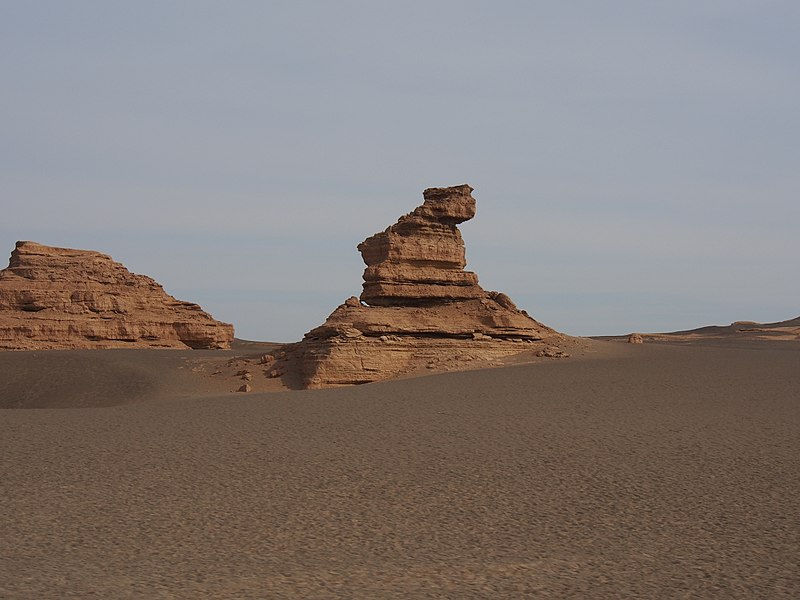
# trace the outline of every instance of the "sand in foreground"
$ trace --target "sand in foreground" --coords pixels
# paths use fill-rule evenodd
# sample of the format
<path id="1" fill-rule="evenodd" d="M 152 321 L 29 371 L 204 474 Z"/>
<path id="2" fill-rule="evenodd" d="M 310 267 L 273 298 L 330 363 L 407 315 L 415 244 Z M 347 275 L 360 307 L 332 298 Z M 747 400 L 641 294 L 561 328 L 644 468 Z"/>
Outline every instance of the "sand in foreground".
<path id="1" fill-rule="evenodd" d="M 800 352 L 795 344 L 775 343 L 749 346 L 614 346 L 614 351 L 593 360 L 564 361 L 444 375 L 334 390 L 144 401 L 109 407 L 0 411 L 1 469 L 0 598 L 353 598 L 566 598 L 800 598 L 798 498 L 800 493 Z"/>

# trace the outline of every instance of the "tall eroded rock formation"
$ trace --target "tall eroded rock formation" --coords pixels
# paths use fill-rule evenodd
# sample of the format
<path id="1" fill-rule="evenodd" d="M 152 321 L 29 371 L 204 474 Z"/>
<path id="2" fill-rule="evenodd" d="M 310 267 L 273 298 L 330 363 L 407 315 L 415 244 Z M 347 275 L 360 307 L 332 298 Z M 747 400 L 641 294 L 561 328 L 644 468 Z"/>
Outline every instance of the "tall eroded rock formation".
<path id="1" fill-rule="evenodd" d="M 0 270 L 0 349 L 15 350 L 133 347 L 186 348 L 229 348 L 233 338 L 233 325 L 216 321 L 198 305 L 174 299 L 154 279 L 132 273 L 109 256 L 98 252 L 51 247 L 28 241 L 17 242 L 7 269 Z"/>
<path id="2" fill-rule="evenodd" d="M 441 370 L 459 369 L 527 351 L 547 348 L 549 355 L 559 355 L 558 345 L 565 337 L 536 321 L 515 306 L 506 294 L 485 291 L 479 286 L 476 274 L 465 270 L 465 247 L 457 225 L 474 217 L 476 208 L 470 185 L 428 189 L 423 192 L 424 203 L 384 231 L 368 238 L 358 246 L 366 265 L 362 297 L 349 299 L 332 313 L 324 324 L 307 333 L 302 341 L 287 350 L 284 358 L 273 366 L 274 373 L 298 371 L 302 387 L 322 387 L 370 382 L 412 373 L 427 368 Z"/>
<path id="3" fill-rule="evenodd" d="M 457 225 L 475 216 L 476 204 L 468 184 L 449 188 L 433 188 L 423 191 L 424 203 L 411 213 L 400 218 L 397 223 L 365 240 L 358 247 L 366 264 L 361 300 L 370 306 L 420 305 L 448 301 L 481 298 L 486 294 L 479 286 L 476 274 L 464 270 L 466 264 L 464 243 Z"/>

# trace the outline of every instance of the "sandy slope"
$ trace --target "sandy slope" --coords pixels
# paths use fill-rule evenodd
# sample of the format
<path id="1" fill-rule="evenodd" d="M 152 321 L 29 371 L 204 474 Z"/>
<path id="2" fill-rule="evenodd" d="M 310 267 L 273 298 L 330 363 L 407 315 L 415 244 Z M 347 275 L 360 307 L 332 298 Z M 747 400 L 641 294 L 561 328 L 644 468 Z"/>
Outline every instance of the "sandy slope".
<path id="1" fill-rule="evenodd" d="M 236 341 L 234 350 L 170 350 L 136 349 L 0 352 L 0 408 L 69 408 L 110 406 L 150 400 L 199 397 L 233 392 L 244 382 L 235 376 L 242 358 L 252 361 L 258 356 L 275 348 L 278 344 Z M 261 387 L 272 391 L 282 389 L 279 381 L 269 382 L 261 381 Z"/>
<path id="2" fill-rule="evenodd" d="M 630 345 L 598 342 L 595 359 L 557 361 L 321 391 L 146 400 L 130 374 L 116 384 L 135 402 L 112 407 L 0 411 L 0 597 L 5 598 L 468 598 L 573 597 L 596 598 L 797 598 L 800 594 L 797 549 L 800 545 L 800 351 L 795 343 L 771 342 L 740 347 L 710 346 Z M 110 395 L 116 378 L 105 371 Z"/>

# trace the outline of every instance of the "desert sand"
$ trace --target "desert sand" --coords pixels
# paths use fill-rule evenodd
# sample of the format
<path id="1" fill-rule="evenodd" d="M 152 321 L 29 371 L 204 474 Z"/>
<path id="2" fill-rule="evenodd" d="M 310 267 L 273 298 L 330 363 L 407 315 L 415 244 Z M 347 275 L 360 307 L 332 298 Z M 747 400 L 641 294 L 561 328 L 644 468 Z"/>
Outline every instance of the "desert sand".
<path id="1" fill-rule="evenodd" d="M 517 364 L 325 390 L 280 391 L 280 381 L 253 376 L 253 393 L 237 393 L 239 360 L 249 361 L 272 346 L 238 343 L 232 351 L 108 350 L 0 353 L 0 442 L 1 458 L 0 598 L 800 598 L 800 434 L 800 346 L 793 340 L 699 335 L 686 339 L 635 344 L 590 340 L 568 360 L 520 358 Z"/>

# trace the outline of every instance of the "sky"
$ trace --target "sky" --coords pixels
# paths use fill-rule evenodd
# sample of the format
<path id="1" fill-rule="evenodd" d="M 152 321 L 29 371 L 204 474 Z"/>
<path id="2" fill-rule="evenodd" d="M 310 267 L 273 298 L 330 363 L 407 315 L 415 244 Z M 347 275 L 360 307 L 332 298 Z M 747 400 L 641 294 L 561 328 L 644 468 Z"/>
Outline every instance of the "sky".
<path id="1" fill-rule="evenodd" d="M 150 275 L 179 299 L 197 302 L 218 319 L 233 323 L 240 339 L 297 341 L 348 297 L 360 294 L 363 263 L 355 246 L 422 203 L 422 189 L 468 183 L 475 188 L 478 216 L 461 226 L 469 264 L 485 289 L 502 291 L 541 322 L 576 336 L 668 331 L 741 320 L 776 321 L 800 316 L 800 197 L 800 2 L 763 0 L 385 1 L 173 1 L 0 0 L 0 254 L 19 240 L 106 252 L 134 272 Z"/>

